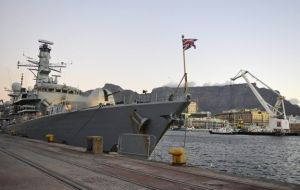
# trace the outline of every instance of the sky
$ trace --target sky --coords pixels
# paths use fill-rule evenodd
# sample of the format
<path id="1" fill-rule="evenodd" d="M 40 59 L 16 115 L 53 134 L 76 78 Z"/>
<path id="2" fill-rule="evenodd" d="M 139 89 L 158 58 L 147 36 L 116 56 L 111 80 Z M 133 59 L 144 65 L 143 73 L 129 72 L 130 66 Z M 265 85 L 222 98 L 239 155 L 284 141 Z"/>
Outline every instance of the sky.
<path id="1" fill-rule="evenodd" d="M 12 82 L 20 81 L 21 76 L 24 72 L 24 87 L 34 86 L 33 75 L 25 68 L 17 69 L 17 60 L 25 63 L 26 59 L 23 54 L 37 58 L 39 44 L 37 39 L 45 39 L 54 42 L 51 53 L 51 62 L 69 62 L 68 67 L 63 72 L 59 82 L 86 90 L 103 87 L 105 83 L 112 83 L 120 86 L 124 89 L 131 89 L 141 93 L 143 89 L 150 91 L 154 88 L 161 86 L 178 84 L 183 74 L 183 60 L 181 36 L 183 33 L 186 38 L 196 38 L 196 49 L 192 48 L 186 51 L 186 65 L 189 82 L 195 86 L 228 84 L 229 80 L 241 69 L 247 70 L 289 99 L 300 100 L 300 0 L 294 0 L 154 0 L 150 1 L 142 0 L 113 1 L 53 0 L 28 0 L 24 1 L 12 0 L 0 0 L 0 99 L 8 100 L 4 87 L 9 89 Z M 242 78 L 234 83 L 243 83 Z"/>

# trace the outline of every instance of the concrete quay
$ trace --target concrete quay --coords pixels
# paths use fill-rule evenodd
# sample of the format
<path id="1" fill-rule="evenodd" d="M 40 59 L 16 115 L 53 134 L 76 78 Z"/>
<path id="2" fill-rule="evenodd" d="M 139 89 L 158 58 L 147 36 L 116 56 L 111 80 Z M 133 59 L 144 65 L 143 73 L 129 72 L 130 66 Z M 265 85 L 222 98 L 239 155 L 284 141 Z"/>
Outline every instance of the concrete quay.
<path id="1" fill-rule="evenodd" d="M 228 175 L 200 168 L 181 166 L 172 166 L 167 163 L 162 163 L 144 160 L 139 160 L 116 154 L 92 154 L 86 153 L 85 149 L 61 144 L 52 143 L 14 136 L 10 136 L 5 134 L 0 134 L 0 189 L 10 190 L 43 189 L 95 189 L 116 190 L 120 189 L 125 190 L 163 189 L 164 190 L 211 190 L 215 189 L 222 190 L 252 190 L 256 189 L 267 190 L 283 190 L 300 189 L 299 185 L 275 182 L 276 181 L 265 181 L 243 177 Z"/>

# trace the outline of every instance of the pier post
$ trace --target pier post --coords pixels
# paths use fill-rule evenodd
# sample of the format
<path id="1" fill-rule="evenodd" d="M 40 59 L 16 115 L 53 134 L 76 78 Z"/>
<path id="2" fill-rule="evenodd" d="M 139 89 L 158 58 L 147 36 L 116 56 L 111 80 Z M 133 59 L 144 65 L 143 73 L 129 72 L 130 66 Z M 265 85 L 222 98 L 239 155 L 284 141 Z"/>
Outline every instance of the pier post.
<path id="1" fill-rule="evenodd" d="M 101 136 L 88 136 L 87 139 L 87 152 L 90 153 L 97 154 L 101 154 L 103 151 L 103 137 Z"/>

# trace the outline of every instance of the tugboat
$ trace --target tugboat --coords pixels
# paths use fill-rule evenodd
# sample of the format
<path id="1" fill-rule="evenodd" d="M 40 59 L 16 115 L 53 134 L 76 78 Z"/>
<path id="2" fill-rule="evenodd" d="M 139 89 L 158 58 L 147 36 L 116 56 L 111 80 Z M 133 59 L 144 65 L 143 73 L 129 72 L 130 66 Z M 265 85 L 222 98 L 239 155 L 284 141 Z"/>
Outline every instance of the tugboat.
<path id="1" fill-rule="evenodd" d="M 234 131 L 232 127 L 228 125 L 227 126 L 214 129 L 209 130 L 209 133 L 212 134 L 219 134 L 226 135 L 230 135 L 234 134 Z"/>
<path id="2" fill-rule="evenodd" d="M 158 142 L 167 130 L 177 116 L 181 114 L 190 103 L 189 96 L 183 96 L 160 102 L 155 102 L 124 104 L 115 104 L 114 94 L 118 92 L 111 92 L 107 89 L 99 88 L 85 92 L 77 88 L 58 83 L 59 74 L 50 76 L 51 72 L 61 73 L 61 68 L 65 68 L 67 64 L 62 62 L 58 64 L 50 63 L 50 56 L 51 46 L 55 43 L 45 40 L 39 40 L 40 45 L 39 50 L 38 60 L 28 57 L 26 58 L 29 63 L 23 64 L 18 61 L 18 67 L 26 67 L 35 75 L 35 84 L 32 90 L 24 88 L 21 83 L 13 83 L 9 96 L 11 97 L 8 114 L 1 114 L 7 125 L 1 127 L 7 131 L 13 131 L 17 135 L 37 139 L 45 139 L 46 134 L 54 134 L 54 142 L 83 147 L 86 147 L 86 136 L 103 136 L 103 147 L 104 151 L 117 151 L 136 155 L 149 156 Z"/>

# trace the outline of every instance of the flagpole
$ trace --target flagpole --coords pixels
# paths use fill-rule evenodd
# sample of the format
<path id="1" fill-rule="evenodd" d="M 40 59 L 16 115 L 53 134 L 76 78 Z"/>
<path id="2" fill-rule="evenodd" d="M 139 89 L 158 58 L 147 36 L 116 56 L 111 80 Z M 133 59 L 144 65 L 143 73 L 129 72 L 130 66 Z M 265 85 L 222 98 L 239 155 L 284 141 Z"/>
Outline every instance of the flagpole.
<path id="1" fill-rule="evenodd" d="M 187 97 L 188 90 L 187 79 L 186 65 L 185 60 L 185 50 L 183 42 L 184 44 L 184 35 L 182 35 L 182 43 L 183 55 L 184 71 L 184 79 L 185 77 L 184 92 L 185 96 Z M 185 124 L 185 128 L 184 141 L 183 148 L 185 148 L 186 140 L 186 136 L 187 128 L 186 123 L 186 119 L 185 117 L 184 126 Z"/>
<path id="2" fill-rule="evenodd" d="M 185 57 L 185 50 L 183 47 L 183 56 L 184 70 L 184 75 L 185 79 L 184 90 L 185 95 L 187 95 L 188 91 L 187 76 L 186 68 Z M 182 37 L 182 43 L 183 45 L 184 36 L 183 34 Z"/>

